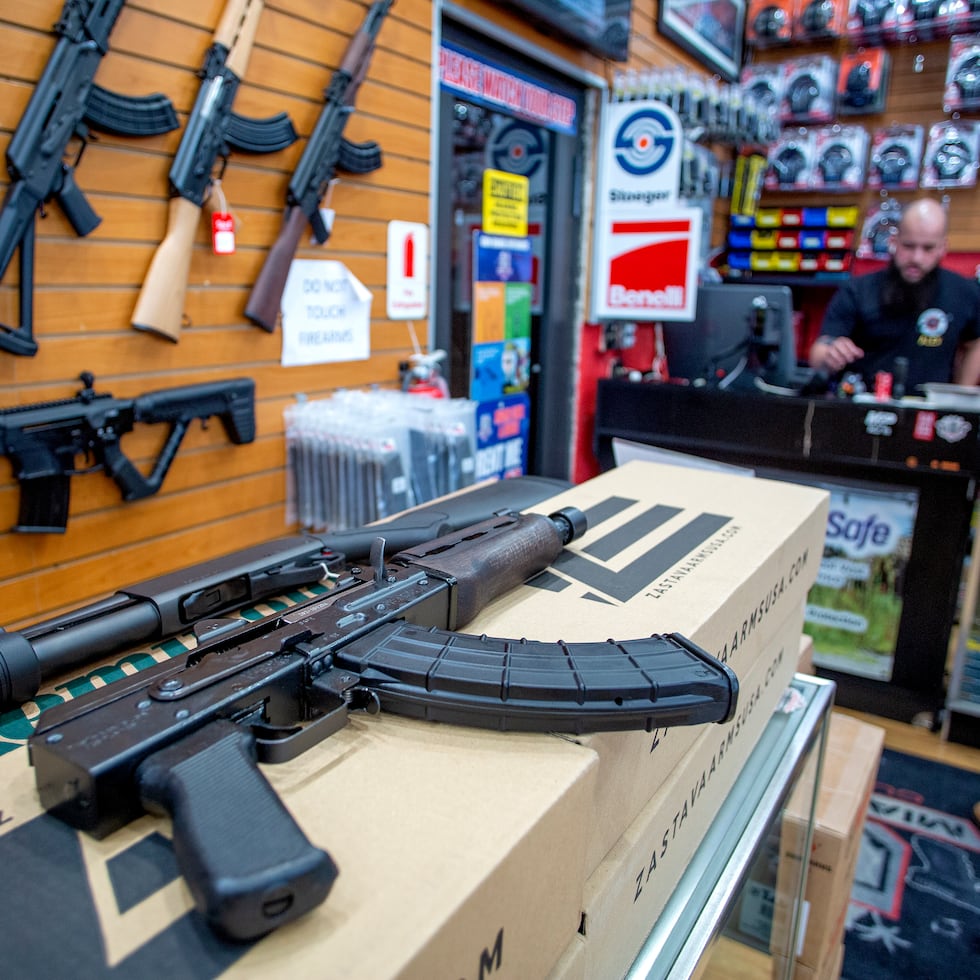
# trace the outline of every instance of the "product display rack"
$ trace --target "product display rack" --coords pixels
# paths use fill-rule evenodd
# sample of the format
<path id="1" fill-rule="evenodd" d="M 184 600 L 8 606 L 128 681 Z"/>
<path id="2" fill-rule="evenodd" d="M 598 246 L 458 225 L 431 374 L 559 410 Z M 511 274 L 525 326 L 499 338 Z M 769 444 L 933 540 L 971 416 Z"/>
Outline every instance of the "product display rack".
<path id="1" fill-rule="evenodd" d="M 799 786 L 807 796 L 809 815 L 802 852 L 809 853 L 812 838 L 814 813 L 835 686 L 834 682 L 797 673 L 789 689 L 790 696 L 798 696 L 799 708 L 774 713 L 729 795 L 626 976 L 630 980 L 680 980 L 712 969 L 711 959 L 720 938 L 738 935 L 734 915 L 756 862 L 778 838 L 785 804 Z M 771 963 L 771 977 L 791 977 L 795 961 L 787 952 L 796 948 L 801 915 L 792 915 L 792 926 L 774 952 L 753 942 L 752 955 Z M 801 861 L 795 887 L 795 907 L 800 910 L 806 885 L 806 863 Z"/>

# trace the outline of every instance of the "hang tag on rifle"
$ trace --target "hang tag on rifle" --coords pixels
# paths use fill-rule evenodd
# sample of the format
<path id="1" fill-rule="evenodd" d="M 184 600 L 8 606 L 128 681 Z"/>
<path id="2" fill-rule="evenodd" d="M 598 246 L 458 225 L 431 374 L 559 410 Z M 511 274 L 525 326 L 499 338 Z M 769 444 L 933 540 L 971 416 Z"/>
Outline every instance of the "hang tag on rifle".
<path id="1" fill-rule="evenodd" d="M 213 252 L 218 255 L 225 255 L 234 254 L 236 249 L 235 240 L 235 219 L 230 213 L 216 211 L 212 213 L 211 219 L 212 231 L 212 244 Z"/>

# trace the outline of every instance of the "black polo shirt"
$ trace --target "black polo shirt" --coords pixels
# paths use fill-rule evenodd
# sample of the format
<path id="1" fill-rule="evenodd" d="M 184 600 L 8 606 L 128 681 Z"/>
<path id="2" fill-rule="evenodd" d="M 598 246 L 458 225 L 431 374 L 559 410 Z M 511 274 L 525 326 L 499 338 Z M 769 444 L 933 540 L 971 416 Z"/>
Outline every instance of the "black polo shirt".
<path id="1" fill-rule="evenodd" d="M 893 371 L 895 357 L 905 357 L 908 361 L 907 391 L 927 382 L 948 382 L 952 379 L 954 358 L 959 345 L 980 338 L 980 288 L 974 281 L 939 267 L 918 287 L 902 286 L 896 271 L 890 268 L 851 279 L 839 288 L 828 305 L 821 332 L 826 337 L 849 336 L 866 354 L 844 370 L 861 373 L 870 389 L 877 371 Z"/>

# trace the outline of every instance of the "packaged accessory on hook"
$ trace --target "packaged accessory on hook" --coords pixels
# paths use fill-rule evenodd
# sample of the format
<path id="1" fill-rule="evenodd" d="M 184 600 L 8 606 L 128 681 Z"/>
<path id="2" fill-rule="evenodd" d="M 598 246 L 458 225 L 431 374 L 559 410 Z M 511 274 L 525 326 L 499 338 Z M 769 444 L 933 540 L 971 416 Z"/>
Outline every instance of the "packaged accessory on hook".
<path id="1" fill-rule="evenodd" d="M 890 71 L 890 56 L 883 47 L 844 53 L 841 58 L 837 79 L 837 110 L 839 115 L 878 114 L 884 110 Z"/>
<path id="2" fill-rule="evenodd" d="M 868 133 L 861 125 L 841 126 L 836 124 L 813 130 L 815 164 L 810 184 L 812 188 L 831 191 L 838 190 L 860 190 L 864 187 L 868 142 Z"/>
<path id="3" fill-rule="evenodd" d="M 873 131 L 867 181 L 868 188 L 887 190 L 913 190 L 918 186 L 919 174 L 922 161 L 924 138 L 924 126 L 910 124 L 881 127 Z"/>
<path id="4" fill-rule="evenodd" d="M 920 186 L 926 188 L 974 187 L 977 182 L 978 143 L 980 136 L 977 123 L 959 120 L 955 122 L 936 123 L 930 128 Z"/>
<path id="5" fill-rule="evenodd" d="M 857 257 L 886 260 L 890 257 L 889 245 L 892 237 L 897 231 L 902 212 L 902 206 L 896 199 L 886 198 L 878 204 L 871 206 L 866 214 L 856 252 Z"/>
<path id="6" fill-rule="evenodd" d="M 743 67 L 740 79 L 741 88 L 745 97 L 753 99 L 760 109 L 768 113 L 778 112 L 782 99 L 784 86 L 784 78 L 781 65 L 773 63 L 763 64 L 754 63 Z"/>
<path id="7" fill-rule="evenodd" d="M 747 12 L 746 27 L 746 41 L 750 46 L 765 47 L 786 44 L 792 40 L 793 24 L 793 8 L 794 0 L 750 0 Z"/>
<path id="8" fill-rule="evenodd" d="M 783 63 L 784 85 L 779 118 L 784 122 L 829 122 L 834 118 L 837 72 L 835 63 L 831 55 L 816 55 L 791 59 Z"/>
<path id="9" fill-rule="evenodd" d="M 847 21 L 846 35 L 854 41 L 869 43 L 879 43 L 884 40 L 898 40 L 907 35 L 912 29 L 914 22 L 906 0 L 851 0 Z"/>
<path id="10" fill-rule="evenodd" d="M 775 190 L 806 189 L 810 186 L 814 157 L 812 134 L 804 128 L 794 130 L 786 130 L 770 148 L 764 185 L 767 190 Z"/>
<path id="11" fill-rule="evenodd" d="M 792 29 L 793 38 L 797 41 L 810 41 L 840 37 L 846 24 L 848 4 L 846 0 L 797 0 Z"/>
<path id="12" fill-rule="evenodd" d="M 980 34 L 953 36 L 950 41 L 950 54 L 946 77 L 943 109 L 947 112 L 952 112 L 962 109 L 974 109 L 980 107 Z"/>

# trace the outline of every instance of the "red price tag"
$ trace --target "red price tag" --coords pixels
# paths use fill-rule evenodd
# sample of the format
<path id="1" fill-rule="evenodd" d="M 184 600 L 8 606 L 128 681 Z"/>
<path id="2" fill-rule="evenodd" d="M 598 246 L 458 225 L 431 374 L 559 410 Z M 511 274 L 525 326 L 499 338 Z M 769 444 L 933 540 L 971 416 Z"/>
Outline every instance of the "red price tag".
<path id="1" fill-rule="evenodd" d="M 233 254 L 235 250 L 235 223 L 232 214 L 215 211 L 212 215 L 212 245 L 214 253 L 220 255 Z"/>

